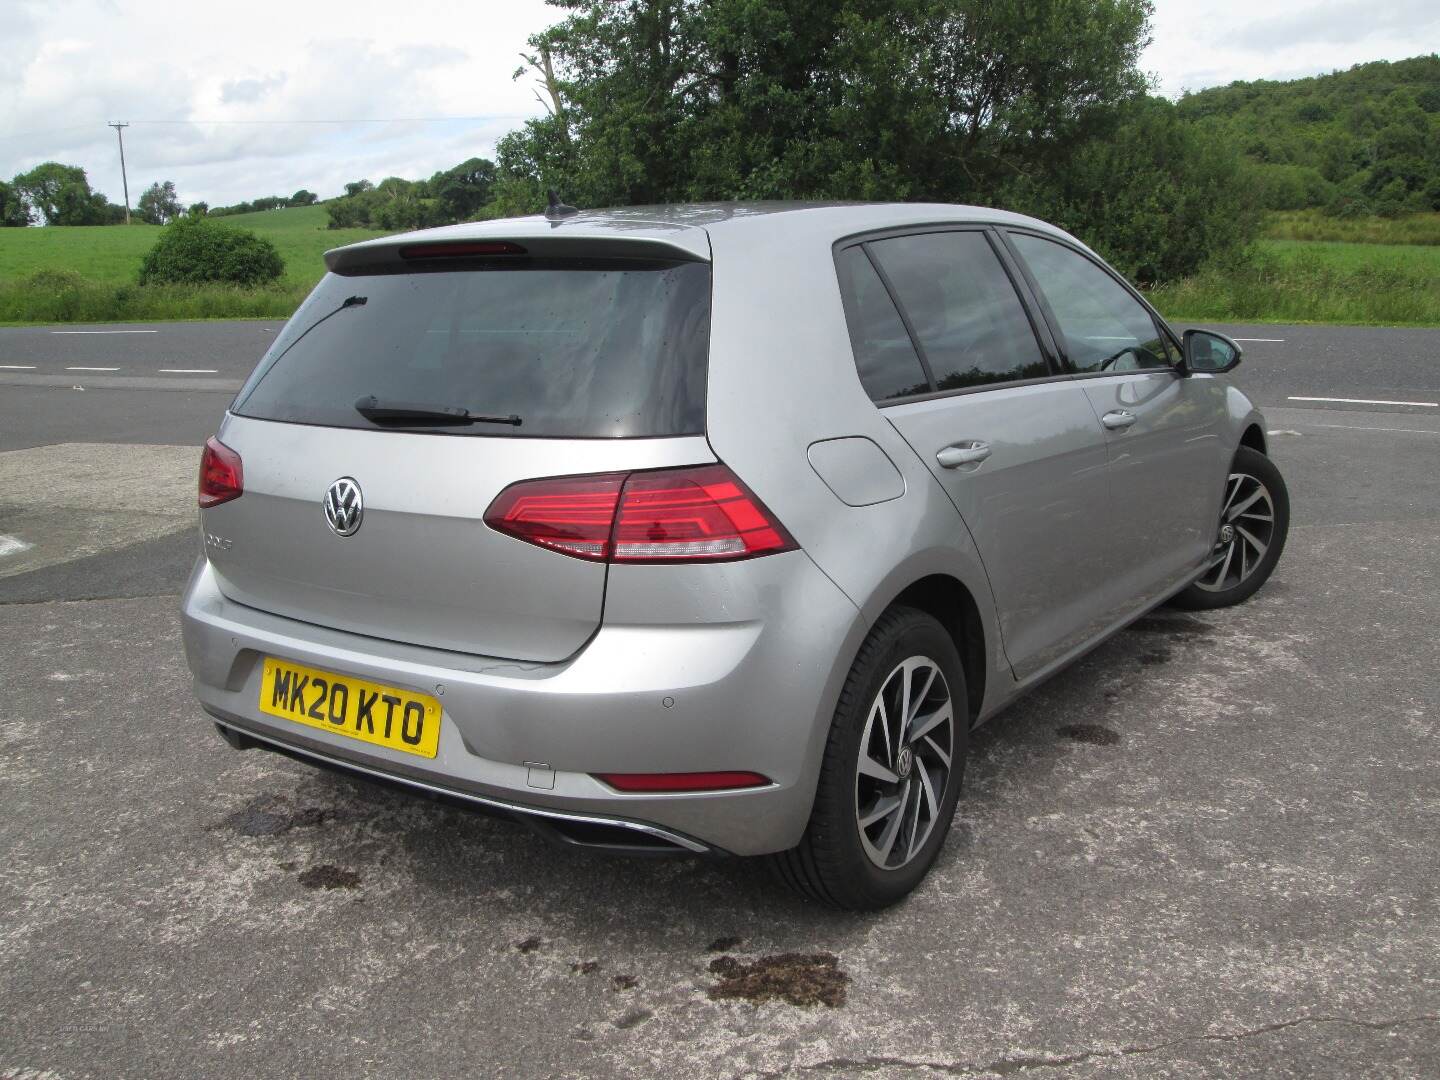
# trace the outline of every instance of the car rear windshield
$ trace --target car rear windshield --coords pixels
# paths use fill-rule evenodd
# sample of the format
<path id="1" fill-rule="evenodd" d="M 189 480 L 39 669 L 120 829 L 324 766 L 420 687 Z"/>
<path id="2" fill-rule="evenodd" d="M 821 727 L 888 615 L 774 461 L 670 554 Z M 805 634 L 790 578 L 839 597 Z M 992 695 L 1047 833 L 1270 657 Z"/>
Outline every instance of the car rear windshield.
<path id="1" fill-rule="evenodd" d="M 703 433 L 710 304 L 710 267 L 706 263 L 623 260 L 550 260 L 509 258 L 421 272 L 329 274 L 285 327 L 238 396 L 231 410 L 246 417 L 302 424 L 504 437 L 651 437 Z M 432 423 L 425 418 L 429 410 L 461 411 L 506 422 Z M 370 419 L 357 410 L 357 403 L 369 404 Z M 375 408 L 404 410 L 380 417 Z"/>

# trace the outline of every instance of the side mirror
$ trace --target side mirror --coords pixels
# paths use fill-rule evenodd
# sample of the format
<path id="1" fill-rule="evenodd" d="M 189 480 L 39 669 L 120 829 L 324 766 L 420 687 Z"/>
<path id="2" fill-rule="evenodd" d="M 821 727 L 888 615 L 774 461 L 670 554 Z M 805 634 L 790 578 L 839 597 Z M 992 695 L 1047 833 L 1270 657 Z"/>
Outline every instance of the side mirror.
<path id="1" fill-rule="evenodd" d="M 1183 335 L 1183 373 L 1223 374 L 1232 370 L 1241 362 L 1243 351 L 1234 340 L 1223 334 L 1213 331 L 1198 329 L 1187 329 Z"/>

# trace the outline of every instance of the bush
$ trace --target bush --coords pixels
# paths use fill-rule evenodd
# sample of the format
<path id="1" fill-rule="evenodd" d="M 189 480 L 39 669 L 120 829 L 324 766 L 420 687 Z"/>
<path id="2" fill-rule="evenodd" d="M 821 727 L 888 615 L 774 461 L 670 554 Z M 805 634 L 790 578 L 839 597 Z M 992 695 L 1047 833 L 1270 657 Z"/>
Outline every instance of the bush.
<path id="1" fill-rule="evenodd" d="M 142 260 L 139 280 L 141 285 L 217 283 L 251 286 L 278 281 L 284 270 L 284 263 L 272 242 L 255 234 L 202 217 L 184 217 L 167 226 L 156 243 Z"/>
<path id="2" fill-rule="evenodd" d="M 1295 210 L 1328 205 L 1335 197 L 1335 187 L 1315 169 L 1303 166 L 1279 164 L 1249 165 L 1249 174 L 1261 206 L 1268 210 Z"/>

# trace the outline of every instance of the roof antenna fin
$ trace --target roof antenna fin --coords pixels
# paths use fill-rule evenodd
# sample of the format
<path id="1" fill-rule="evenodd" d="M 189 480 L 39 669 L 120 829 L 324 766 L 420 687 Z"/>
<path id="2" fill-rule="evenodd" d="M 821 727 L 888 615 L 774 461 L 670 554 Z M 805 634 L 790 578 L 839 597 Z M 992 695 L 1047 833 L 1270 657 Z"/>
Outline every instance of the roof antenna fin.
<path id="1" fill-rule="evenodd" d="M 578 208 L 561 202 L 556 189 L 548 189 L 547 194 L 547 206 L 543 216 L 552 221 L 560 220 L 578 213 Z"/>

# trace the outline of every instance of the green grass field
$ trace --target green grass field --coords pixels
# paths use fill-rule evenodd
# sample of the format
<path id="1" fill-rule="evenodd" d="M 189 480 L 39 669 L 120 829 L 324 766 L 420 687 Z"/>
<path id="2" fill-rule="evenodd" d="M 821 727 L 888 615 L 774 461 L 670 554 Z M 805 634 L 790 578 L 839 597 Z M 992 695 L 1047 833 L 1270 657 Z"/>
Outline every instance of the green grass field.
<path id="1" fill-rule="evenodd" d="M 1327 241 L 1364 244 L 1403 245 L 1440 245 L 1440 213 L 1415 213 L 1391 219 L 1378 217 L 1340 218 L 1329 217 L 1317 209 L 1275 212 L 1270 215 L 1264 234 L 1266 239 L 1321 242 Z"/>
<path id="2" fill-rule="evenodd" d="M 1186 321 L 1316 323 L 1409 326 L 1440 326 L 1440 246 L 1281 240 L 1261 240 L 1251 260 L 1233 267 L 1211 267 L 1188 279 L 1154 289 L 1150 298 L 1168 318 Z"/>
<path id="3" fill-rule="evenodd" d="M 1308 212 L 1276 215 L 1251 257 L 1232 266 L 1211 267 L 1190 278 L 1154 289 L 1151 297 L 1166 316 L 1184 321 L 1311 322 L 1375 325 L 1440 326 L 1440 214 L 1423 214 L 1395 220 L 1371 219 L 1336 221 Z M 327 249 L 383 234 L 366 230 L 329 230 L 323 205 L 223 217 L 216 220 L 257 232 L 274 242 L 287 267 L 281 283 L 260 290 L 213 286 L 139 287 L 136 282 L 140 261 L 161 230 L 151 226 L 0 229 L 0 323 L 133 321 L 174 318 L 287 317 L 324 272 L 322 256 Z M 1405 237 L 1399 243 L 1357 242 L 1367 237 Z M 1433 231 L 1435 239 L 1426 244 L 1416 239 Z M 1309 229 L 1317 238 L 1295 237 Z"/>
<path id="4" fill-rule="evenodd" d="M 126 227 L 111 226 L 11 229 L 0 232 L 0 281 L 20 279 L 43 269 L 72 270 L 93 281 L 114 285 L 135 283 L 142 257 L 155 242 L 161 231 L 159 226 L 133 225 Z M 273 241 L 285 263 L 284 285 L 311 287 L 324 272 L 322 255 L 328 249 L 382 234 L 364 229 L 327 230 L 325 209 L 320 205 L 214 218 L 217 222 L 249 229 Z"/>
<path id="5" fill-rule="evenodd" d="M 169 319 L 288 317 L 324 273 L 323 254 L 328 249 L 383 234 L 365 229 L 328 230 L 326 209 L 321 205 L 222 217 L 214 220 L 253 231 L 272 240 L 285 263 L 283 279 L 270 287 L 247 289 L 223 286 L 138 286 L 139 263 L 162 231 L 156 226 L 0 229 L 0 323 L 145 321 Z"/>

